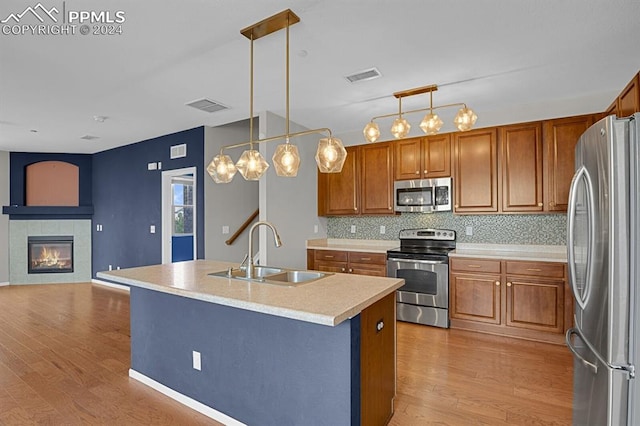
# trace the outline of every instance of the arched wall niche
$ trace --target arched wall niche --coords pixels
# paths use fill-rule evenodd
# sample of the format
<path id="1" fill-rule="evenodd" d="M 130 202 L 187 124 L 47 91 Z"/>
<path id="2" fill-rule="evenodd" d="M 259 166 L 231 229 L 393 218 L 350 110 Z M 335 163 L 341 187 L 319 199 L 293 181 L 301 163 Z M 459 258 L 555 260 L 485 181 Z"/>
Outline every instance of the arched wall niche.
<path id="1" fill-rule="evenodd" d="M 25 171 L 25 196 L 26 206 L 79 206 L 79 168 L 77 165 L 62 161 L 40 161 L 26 166 Z"/>

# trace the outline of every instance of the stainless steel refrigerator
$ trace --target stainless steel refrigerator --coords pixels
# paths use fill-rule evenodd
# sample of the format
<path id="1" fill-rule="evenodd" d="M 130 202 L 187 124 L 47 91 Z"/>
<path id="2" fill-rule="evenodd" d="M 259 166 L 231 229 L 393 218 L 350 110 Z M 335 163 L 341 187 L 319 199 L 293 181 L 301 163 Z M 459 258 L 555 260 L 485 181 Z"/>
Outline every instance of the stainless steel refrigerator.
<path id="1" fill-rule="evenodd" d="M 573 425 L 640 425 L 640 388 L 634 367 L 640 356 L 640 252 L 638 244 L 640 237 L 640 202 L 639 151 L 640 113 L 628 118 L 606 117 L 589 128 L 581 137 L 576 147 L 576 169 L 569 195 L 567 248 L 568 256 L 569 278 L 575 301 L 574 327 L 567 332 L 567 344 L 574 356 Z"/>

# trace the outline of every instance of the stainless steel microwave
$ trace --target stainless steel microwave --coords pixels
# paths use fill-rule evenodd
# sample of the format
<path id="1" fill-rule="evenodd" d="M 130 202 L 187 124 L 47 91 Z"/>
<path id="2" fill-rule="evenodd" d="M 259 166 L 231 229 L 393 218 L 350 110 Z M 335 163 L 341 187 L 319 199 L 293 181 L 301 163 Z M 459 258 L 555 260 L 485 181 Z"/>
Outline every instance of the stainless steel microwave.
<path id="1" fill-rule="evenodd" d="M 397 212 L 418 212 L 427 213 L 439 211 L 452 211 L 452 203 L 451 178 L 438 178 L 434 179 L 410 180 L 395 181 L 394 186 L 394 210 Z"/>

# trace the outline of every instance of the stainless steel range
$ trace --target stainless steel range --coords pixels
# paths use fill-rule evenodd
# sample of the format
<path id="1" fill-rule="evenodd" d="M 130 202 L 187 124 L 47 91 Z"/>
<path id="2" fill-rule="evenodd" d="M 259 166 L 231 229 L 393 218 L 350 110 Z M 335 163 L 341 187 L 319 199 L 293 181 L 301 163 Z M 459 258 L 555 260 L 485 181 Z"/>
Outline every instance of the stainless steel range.
<path id="1" fill-rule="evenodd" d="M 447 328 L 449 327 L 448 307 L 449 303 L 449 276 L 448 253 L 456 247 L 456 231 L 443 229 L 406 229 L 401 231 L 399 235 L 401 246 L 387 251 L 387 277 L 404 278 L 406 284 L 397 291 L 397 320 Z"/>

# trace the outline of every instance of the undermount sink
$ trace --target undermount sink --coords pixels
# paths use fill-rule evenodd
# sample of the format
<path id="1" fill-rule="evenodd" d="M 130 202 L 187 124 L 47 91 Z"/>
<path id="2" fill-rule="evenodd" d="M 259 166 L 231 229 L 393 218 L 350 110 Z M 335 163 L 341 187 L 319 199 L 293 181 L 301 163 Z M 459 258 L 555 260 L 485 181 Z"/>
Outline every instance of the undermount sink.
<path id="1" fill-rule="evenodd" d="M 249 279 L 246 276 L 246 270 L 242 269 L 232 269 L 207 274 L 211 276 L 244 280 L 260 283 L 272 284 L 286 286 L 294 286 L 306 283 L 323 278 L 330 274 L 315 271 L 297 270 L 287 270 L 282 268 L 255 265 L 253 278 Z"/>

